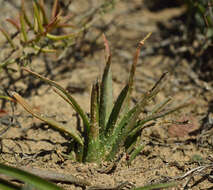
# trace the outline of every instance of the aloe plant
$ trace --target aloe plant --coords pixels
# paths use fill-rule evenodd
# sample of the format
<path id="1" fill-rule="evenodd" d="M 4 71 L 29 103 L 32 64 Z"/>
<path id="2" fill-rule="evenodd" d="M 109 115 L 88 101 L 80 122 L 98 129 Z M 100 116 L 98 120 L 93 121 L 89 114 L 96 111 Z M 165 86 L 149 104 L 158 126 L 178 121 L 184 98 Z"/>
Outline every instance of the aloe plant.
<path id="1" fill-rule="evenodd" d="M 96 81 L 92 86 L 90 112 L 90 117 L 88 117 L 76 100 L 59 84 L 25 68 L 21 68 L 26 71 L 51 85 L 57 94 L 63 98 L 80 116 L 83 122 L 83 132 L 82 134 L 74 128 L 65 125 L 46 117 L 42 114 L 34 111 L 32 108 L 18 93 L 14 92 L 12 94 L 19 104 L 21 104 L 29 113 L 53 127 L 61 131 L 68 133 L 73 139 L 73 152 L 75 155 L 76 160 L 86 162 L 99 162 L 103 160 L 110 161 L 115 159 L 120 150 L 124 147 L 130 157 L 130 162 L 137 156 L 144 146 L 141 141 L 140 135 L 143 128 L 147 122 L 157 119 L 178 110 L 187 105 L 185 103 L 173 108 L 162 109 L 167 105 L 171 98 L 169 98 L 155 106 L 155 108 L 148 115 L 141 119 L 139 117 L 145 106 L 154 98 L 164 85 L 166 81 L 167 73 L 164 73 L 158 81 L 153 86 L 150 90 L 143 94 L 141 98 L 135 106 L 131 107 L 130 103 L 133 86 L 134 77 L 139 55 L 141 48 L 145 41 L 150 35 L 149 33 L 138 45 L 133 61 L 128 81 L 124 88 L 121 91 L 115 102 L 112 101 L 112 88 L 111 59 L 111 52 L 107 41 L 105 37 L 104 38 L 106 57 L 106 63 L 101 82 Z"/>

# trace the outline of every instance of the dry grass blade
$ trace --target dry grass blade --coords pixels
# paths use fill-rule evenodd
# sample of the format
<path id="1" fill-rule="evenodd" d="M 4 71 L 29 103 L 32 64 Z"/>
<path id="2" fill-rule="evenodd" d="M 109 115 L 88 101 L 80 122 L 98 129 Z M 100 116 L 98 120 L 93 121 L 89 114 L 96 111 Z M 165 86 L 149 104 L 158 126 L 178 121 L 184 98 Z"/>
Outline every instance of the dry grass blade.
<path id="1" fill-rule="evenodd" d="M 151 92 L 155 91 L 159 91 L 160 90 L 158 89 L 163 87 L 163 83 L 164 84 L 168 81 L 165 79 L 169 78 L 166 76 L 168 76 L 168 72 L 166 72 L 162 74 L 159 80 L 158 80 L 150 91 Z"/>
<path id="2" fill-rule="evenodd" d="M 73 103 L 74 102 L 70 100 L 66 95 L 56 88 L 53 88 L 54 91 L 62 98 L 70 105 L 74 108 L 75 111 L 75 108 L 73 107 L 75 107 Z M 88 122 L 88 125 L 84 125 L 85 128 L 84 129 L 86 133 L 88 133 L 90 129 L 90 125 Z M 80 114 L 80 112 L 76 111 L 76 113 Z M 79 110 L 78 107 L 77 110 Z M 85 116 L 86 118 L 86 115 Z"/>
<path id="3" fill-rule="evenodd" d="M 144 39 L 140 41 L 137 48 L 133 59 L 133 63 L 131 69 L 129 78 L 130 94 L 131 96 L 131 90 L 132 92 L 134 78 L 136 67 L 138 60 L 140 54 L 141 48 L 144 44 L 147 39 L 151 36 L 151 33 L 148 33 Z"/>
<path id="4" fill-rule="evenodd" d="M 48 83 L 49 85 L 53 86 L 59 90 L 65 97 L 66 95 L 66 97 L 71 103 L 71 105 L 73 108 L 81 117 L 85 126 L 85 127 L 89 129 L 90 127 L 89 119 L 75 99 L 60 85 L 56 82 L 46 78 L 38 74 L 23 67 L 22 68 L 22 69 L 33 75 L 38 78 L 39 78 L 44 81 Z"/>
<path id="5" fill-rule="evenodd" d="M 143 119 L 138 121 L 134 127 L 134 128 L 129 134 L 129 136 L 133 136 L 139 131 L 142 129 L 144 124 L 150 121 L 155 120 L 159 118 L 161 118 L 167 115 L 177 111 L 183 108 L 191 105 L 191 102 L 187 103 L 183 103 L 180 105 L 173 108 L 168 109 L 168 110 L 157 113 L 156 113 L 149 115 Z"/>
<path id="6" fill-rule="evenodd" d="M 133 190 L 152 190 L 163 189 L 177 186 L 179 184 L 176 182 L 169 182 L 171 183 L 167 183 L 157 184 L 149 185 L 142 187 L 140 187 L 132 189 Z"/>
<path id="7" fill-rule="evenodd" d="M 138 61 L 141 49 L 145 42 L 151 35 L 151 33 L 148 33 L 144 39 L 140 41 L 136 49 L 136 51 L 133 58 L 133 62 L 131 68 L 128 81 L 129 89 L 128 94 L 124 103 L 122 107 L 124 108 L 122 108 L 123 110 L 123 114 L 124 114 L 128 111 L 130 102 L 130 100 L 133 88 L 134 79 L 136 68 Z"/>
<path id="8" fill-rule="evenodd" d="M 11 38 L 7 31 L 5 30 L 1 27 L 0 26 L 0 30 L 5 37 L 8 41 L 12 48 L 15 49 L 15 47 L 16 47 Z"/>
<path id="9" fill-rule="evenodd" d="M 160 111 L 173 99 L 170 97 L 169 97 L 167 98 L 155 106 L 152 111 L 151 111 L 149 115 L 151 115 Z"/>
<path id="10" fill-rule="evenodd" d="M 83 145 L 83 141 L 79 133 L 79 132 L 72 128 L 67 126 L 63 125 L 62 124 L 44 116 L 44 115 L 34 110 L 19 94 L 15 92 L 12 92 L 11 95 L 16 99 L 18 103 L 22 105 L 24 109 L 30 113 L 35 117 L 47 123 L 55 128 L 60 131 L 68 133 L 71 136 L 80 144 Z"/>
<path id="11" fill-rule="evenodd" d="M 53 19 L 58 15 L 59 11 L 59 4 L 58 0 L 55 0 L 54 3 L 52 10 L 51 17 L 51 19 Z"/>
<path id="12" fill-rule="evenodd" d="M 11 26 L 14 26 L 19 32 L 20 30 L 20 23 L 17 23 L 19 22 L 14 19 L 7 18 L 6 21 L 11 24 L 13 25 Z"/>

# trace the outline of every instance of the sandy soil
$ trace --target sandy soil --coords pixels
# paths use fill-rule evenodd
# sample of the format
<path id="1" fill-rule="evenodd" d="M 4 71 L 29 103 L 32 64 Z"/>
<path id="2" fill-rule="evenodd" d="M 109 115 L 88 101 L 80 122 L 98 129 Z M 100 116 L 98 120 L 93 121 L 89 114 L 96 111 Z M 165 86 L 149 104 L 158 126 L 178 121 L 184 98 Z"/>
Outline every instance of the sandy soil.
<path id="1" fill-rule="evenodd" d="M 84 39 L 86 43 L 80 41 L 72 50 L 76 51 L 58 63 L 53 56 L 39 57 L 34 59 L 28 67 L 56 81 L 69 90 L 84 109 L 89 111 L 89 105 L 91 85 L 102 73 L 104 62 L 103 41 L 100 37 L 92 44 L 95 38 L 104 32 L 109 41 L 113 56 L 112 63 L 114 95 L 117 96 L 121 88 L 125 85 L 135 49 L 138 43 L 149 31 L 153 34 L 143 47 L 137 68 L 133 100 L 137 101 L 138 97 L 152 86 L 165 71 L 169 71 L 171 75 L 167 85 L 157 97 L 153 104 L 168 96 L 172 97 L 174 105 L 178 105 L 183 100 L 188 98 L 194 104 L 162 119 L 157 120 L 152 127 L 143 130 L 141 135 L 146 146 L 130 166 L 127 166 L 125 154 L 111 173 L 101 173 L 100 169 L 105 163 L 101 166 L 85 163 L 77 163 L 68 159 L 67 154 L 69 143 L 69 138 L 29 115 L 20 105 L 13 106 L 14 114 L 9 102 L 0 101 L 2 106 L 0 116 L 0 131 L 7 129 L 0 137 L 1 143 L 0 161 L 14 166 L 24 166 L 68 174 L 90 181 L 93 186 L 101 186 L 112 187 L 126 181 L 130 183 L 124 189 L 142 186 L 150 183 L 165 182 L 182 175 L 194 168 L 212 163 L 211 159 L 213 142 L 212 135 L 212 88 L 206 89 L 205 85 L 212 85 L 211 81 L 207 83 L 199 79 L 192 69 L 192 64 L 184 57 L 173 57 L 165 53 L 166 48 L 152 49 L 167 38 L 162 39 L 159 23 L 170 26 L 172 22 L 178 22 L 174 20 L 184 12 L 184 7 L 164 8 L 156 12 L 150 12 L 142 0 L 120 1 L 111 12 L 107 13 L 88 30 Z M 49 86 L 25 74 L 20 80 L 20 72 L 15 72 L 10 79 L 6 73 L 1 72 L 1 86 L 9 90 L 14 90 L 22 94 L 33 107 L 58 121 L 63 122 L 75 127 L 77 122 L 75 112 L 59 97 L 53 91 Z M 171 189 L 193 189 L 213 189 L 212 181 L 208 176 L 212 169 L 207 169 L 195 175 L 176 180 L 182 182 L 179 186 Z M 1 23 L 8 16 L 14 16 L 17 9 L 13 4 L 6 1 L 0 1 L 5 4 L 0 16 Z M 79 14 L 88 9 L 89 5 L 82 0 L 76 0 L 69 6 L 69 10 Z M 86 188 L 72 184 L 61 182 L 57 184 L 67 189 L 79 190 Z M 1 52 L 1 58 L 5 56 L 6 50 Z M 0 41 L 5 42 L 2 37 Z M 170 48 L 174 48 L 171 43 Z M 10 121 L 13 116 L 12 124 Z"/>

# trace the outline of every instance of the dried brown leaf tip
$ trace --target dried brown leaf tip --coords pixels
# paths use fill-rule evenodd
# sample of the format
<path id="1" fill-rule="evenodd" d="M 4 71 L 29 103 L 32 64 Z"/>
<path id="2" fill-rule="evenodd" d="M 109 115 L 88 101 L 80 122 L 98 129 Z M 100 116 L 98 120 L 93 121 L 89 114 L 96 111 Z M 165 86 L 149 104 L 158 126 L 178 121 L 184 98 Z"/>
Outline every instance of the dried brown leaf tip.
<path id="1" fill-rule="evenodd" d="M 111 56 L 111 54 L 108 41 L 105 36 L 104 34 L 102 35 L 103 37 L 105 49 L 106 60 L 108 61 L 108 60 Z"/>

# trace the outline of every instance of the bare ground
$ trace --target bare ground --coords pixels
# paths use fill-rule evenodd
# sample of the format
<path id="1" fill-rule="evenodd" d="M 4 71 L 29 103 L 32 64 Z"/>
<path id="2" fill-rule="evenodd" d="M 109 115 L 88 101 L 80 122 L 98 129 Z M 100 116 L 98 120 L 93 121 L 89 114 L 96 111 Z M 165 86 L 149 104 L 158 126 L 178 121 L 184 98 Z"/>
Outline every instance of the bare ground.
<path id="1" fill-rule="evenodd" d="M 140 57 L 137 69 L 135 82 L 134 101 L 143 93 L 151 87 L 164 72 L 169 71 L 171 74 L 169 82 L 153 103 L 158 102 L 166 97 L 171 96 L 175 105 L 188 98 L 192 101 L 192 105 L 162 119 L 155 121 L 153 125 L 142 132 L 142 138 L 146 146 L 129 167 L 126 163 L 126 156 L 124 155 L 113 171 L 101 172 L 99 167 L 104 167 L 106 163 L 101 166 L 85 163 L 76 163 L 68 159 L 67 153 L 69 145 L 69 137 L 54 130 L 32 117 L 17 104 L 13 113 L 9 102 L 3 103 L 0 117 L 1 125 L 1 130 L 7 129 L 1 136 L 1 162 L 20 167 L 36 168 L 41 170 L 70 174 L 90 182 L 92 186 L 115 187 L 123 182 L 129 182 L 125 188 L 137 187 L 152 183 L 165 182 L 174 179 L 182 182 L 179 186 L 173 189 L 212 189 L 211 167 L 185 177 L 180 178 L 189 171 L 200 166 L 206 166 L 212 163 L 212 103 L 212 83 L 200 80 L 196 73 L 192 70 L 192 65 L 185 57 L 177 58 L 166 54 L 164 48 L 157 50 L 153 48 L 162 43 L 161 31 L 158 26 L 159 22 L 168 25 L 184 12 L 184 7 L 165 8 L 157 12 L 150 12 L 140 0 L 120 1 L 111 12 L 106 14 L 97 24 L 88 31 L 85 39 L 89 41 L 93 39 L 104 31 L 109 41 L 113 54 L 112 66 L 114 86 L 114 92 L 115 98 L 127 80 L 129 68 L 132 62 L 132 58 L 138 42 L 149 32 L 154 33 L 145 44 Z M 90 43 L 84 43 L 78 52 L 74 53 L 75 58 L 71 58 L 58 64 L 53 56 L 48 56 L 47 61 L 43 58 L 34 59 L 29 67 L 37 72 L 45 74 L 67 88 L 85 110 L 89 111 L 89 106 L 91 83 L 99 77 L 104 65 L 104 55 L 102 43 L 100 36 L 96 42 L 97 47 L 93 47 Z M 62 99 L 55 94 L 49 86 L 26 76 L 8 86 L 9 90 L 15 90 L 21 93 L 34 108 L 59 121 L 68 123 L 75 128 L 77 122 L 75 112 Z M 69 8 L 73 11 L 82 11 L 89 5 L 80 6 L 79 1 L 74 1 Z M 86 189 L 77 185 L 59 182 L 58 185 L 68 189 Z M 8 76 L 1 73 L 2 86 L 6 87 L 9 81 Z M 8 10 L 17 10 L 9 3 L 4 2 L 5 6 L 4 10 L 8 15 Z M 13 78 L 19 78 L 20 73 L 14 73 Z M 16 118 L 10 127 L 10 117 Z M 1 14 L 1 21 L 5 19 L 5 15 Z"/>

